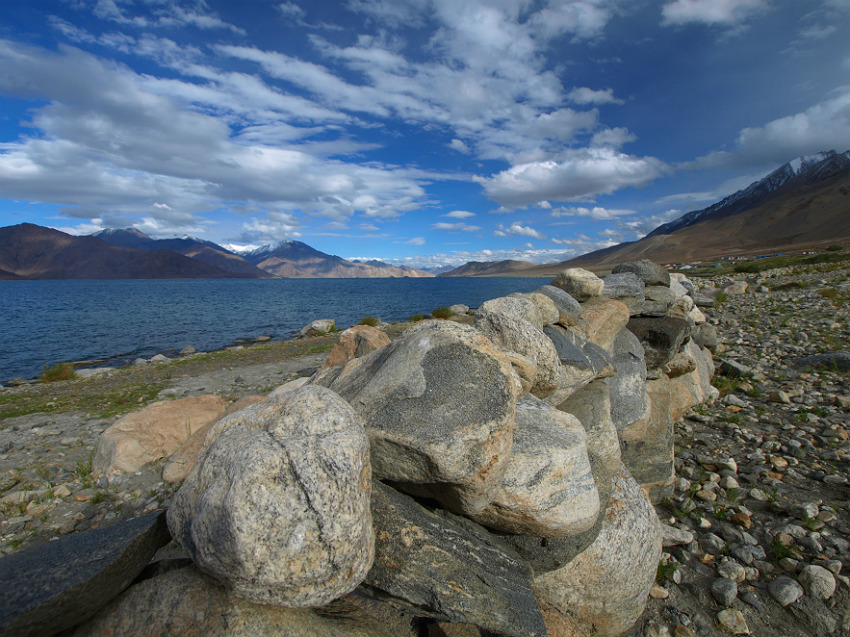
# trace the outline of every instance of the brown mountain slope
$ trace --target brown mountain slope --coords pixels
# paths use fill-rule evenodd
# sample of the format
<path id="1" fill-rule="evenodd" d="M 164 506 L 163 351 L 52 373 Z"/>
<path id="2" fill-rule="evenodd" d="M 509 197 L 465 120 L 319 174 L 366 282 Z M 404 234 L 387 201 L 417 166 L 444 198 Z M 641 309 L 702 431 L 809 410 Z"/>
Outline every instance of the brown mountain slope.
<path id="1" fill-rule="evenodd" d="M 11 273 L 14 277 L 28 279 L 121 279 L 144 278 L 220 278 L 238 276 L 168 250 L 147 251 L 113 246 L 95 237 L 77 237 L 52 229 L 25 223 L 0 229 L 0 278 L 10 278 L 7 273 Z"/>
<path id="2" fill-rule="evenodd" d="M 513 276 L 522 275 L 524 270 L 537 267 L 533 263 L 519 260 L 502 260 L 504 261 L 487 262 L 471 261 L 453 270 L 440 274 L 441 277 L 484 276 Z"/>
<path id="3" fill-rule="evenodd" d="M 521 276 L 547 276 L 569 267 L 606 269 L 622 262 L 646 258 L 661 263 L 687 263 L 720 259 L 725 256 L 756 256 L 762 254 L 794 251 L 821 247 L 850 240 L 850 170 L 844 170 L 821 182 L 803 187 L 785 197 L 773 199 L 757 208 L 729 217 L 701 222 L 681 229 L 671 234 L 648 237 L 636 242 L 621 245 L 591 253 L 560 263 L 543 265 L 521 271 Z"/>

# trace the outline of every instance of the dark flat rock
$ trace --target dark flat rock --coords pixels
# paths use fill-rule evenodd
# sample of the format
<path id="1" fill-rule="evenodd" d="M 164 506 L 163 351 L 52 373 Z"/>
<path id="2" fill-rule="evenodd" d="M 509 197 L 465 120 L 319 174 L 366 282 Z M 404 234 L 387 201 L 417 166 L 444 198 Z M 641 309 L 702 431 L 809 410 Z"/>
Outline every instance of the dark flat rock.
<path id="1" fill-rule="evenodd" d="M 796 359 L 792 364 L 798 368 L 815 368 L 838 371 L 846 371 L 850 370 L 850 350 L 839 350 Z"/>
<path id="2" fill-rule="evenodd" d="M 149 562 L 158 549 L 170 540 L 163 511 L 150 514 L 104 528 L 69 536 L 8 555 L 0 559 L 0 631 L 0 637 L 49 636 L 89 618 L 130 584 Z"/>
<path id="3" fill-rule="evenodd" d="M 546 629 L 532 589 L 532 571 L 518 555 L 479 525 L 441 510 L 430 511 L 409 497 L 375 480 L 372 493 L 372 515 L 376 531 L 375 562 L 366 579 L 368 585 L 424 608 L 437 611 L 453 622 L 472 624 L 506 637 L 533 637 L 546 635 Z"/>

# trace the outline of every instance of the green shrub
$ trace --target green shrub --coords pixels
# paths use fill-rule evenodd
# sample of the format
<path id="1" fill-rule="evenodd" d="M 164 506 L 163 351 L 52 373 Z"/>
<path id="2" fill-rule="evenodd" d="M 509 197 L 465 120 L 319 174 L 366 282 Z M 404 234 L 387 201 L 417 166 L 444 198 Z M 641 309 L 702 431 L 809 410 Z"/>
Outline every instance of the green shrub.
<path id="1" fill-rule="evenodd" d="M 409 319 L 410 322 L 418 322 L 424 320 L 425 316 L 423 313 L 417 313 L 410 316 Z"/>
<path id="2" fill-rule="evenodd" d="M 433 318 L 438 319 L 447 319 L 451 318 L 454 314 L 451 308 L 445 306 L 441 306 L 432 311 Z"/>
<path id="3" fill-rule="evenodd" d="M 380 325 L 381 321 L 380 317 L 368 316 L 364 316 L 358 324 L 363 325 L 367 325 L 372 327 L 376 327 Z"/>
<path id="4" fill-rule="evenodd" d="M 832 244 L 826 248 L 827 251 L 832 252 L 839 252 L 843 249 L 841 245 L 836 244 Z"/>
<path id="5" fill-rule="evenodd" d="M 53 364 L 51 365 L 45 364 L 43 371 L 40 377 L 44 382 L 51 382 L 76 379 L 77 377 L 73 363 L 67 362 Z"/>
<path id="6" fill-rule="evenodd" d="M 762 271 L 760 264 L 753 262 L 744 263 L 735 265 L 734 271 L 740 273 L 754 273 L 756 274 Z"/>
<path id="7" fill-rule="evenodd" d="M 728 296 L 725 292 L 721 292 L 716 295 L 714 302 L 714 309 L 719 310 L 723 304 L 728 300 Z"/>

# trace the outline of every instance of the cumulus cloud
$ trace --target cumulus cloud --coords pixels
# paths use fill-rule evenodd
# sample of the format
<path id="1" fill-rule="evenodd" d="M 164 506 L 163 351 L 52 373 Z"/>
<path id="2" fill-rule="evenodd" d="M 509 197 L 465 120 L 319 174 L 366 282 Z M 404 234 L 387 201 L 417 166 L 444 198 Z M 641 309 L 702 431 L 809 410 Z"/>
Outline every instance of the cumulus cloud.
<path id="1" fill-rule="evenodd" d="M 532 237 L 538 239 L 544 239 L 545 237 L 542 233 L 529 226 L 524 226 L 519 222 L 515 222 L 506 228 L 503 224 L 499 224 L 497 229 L 494 231 L 494 235 L 499 237 L 518 236 Z"/>
<path id="2" fill-rule="evenodd" d="M 443 215 L 442 216 L 455 219 L 465 219 L 470 217 L 475 216 L 475 213 L 463 210 L 455 210 L 450 212 Z"/>
<path id="3" fill-rule="evenodd" d="M 633 157 L 608 148 L 592 148 L 568 152 L 562 159 L 534 162 L 516 165 L 489 178 L 477 177 L 488 197 L 504 207 L 524 207 L 540 200 L 563 201 L 580 199 L 599 194 L 609 194 L 621 188 L 632 186 L 642 186 L 664 174 L 668 167 L 660 160 L 650 157 Z"/>
<path id="4" fill-rule="evenodd" d="M 574 103 L 583 105 L 594 104 L 605 104 L 609 103 L 622 104 L 625 102 L 614 97 L 612 89 L 595 90 L 585 87 L 578 87 L 567 93 L 567 99 Z"/>
<path id="5" fill-rule="evenodd" d="M 845 86 L 835 91 L 831 97 L 801 112 L 773 120 L 762 126 L 744 128 L 739 133 L 733 151 L 716 151 L 684 165 L 685 168 L 704 168 L 717 167 L 770 169 L 797 157 L 827 150 L 845 151 L 850 139 L 850 86 Z"/>
<path id="6" fill-rule="evenodd" d="M 680 25 L 690 23 L 701 23 L 711 25 L 733 26 L 741 23 L 751 16 L 768 8 L 768 0 L 675 0 L 664 5 L 662 9 L 663 25 Z"/>
<path id="7" fill-rule="evenodd" d="M 418 246 L 425 245 L 426 241 L 423 237 L 414 237 L 404 242 L 405 244 L 410 245 Z"/>
<path id="8" fill-rule="evenodd" d="M 32 128 L 39 134 L 0 145 L 0 188 L 6 197 L 62 204 L 64 214 L 84 219 L 106 215 L 130 217 L 146 216 L 168 224 L 175 232 L 198 227 L 198 214 L 218 207 L 223 202 L 254 202 L 270 208 L 340 220 L 357 213 L 374 218 L 392 218 L 421 206 L 425 192 L 420 180 L 409 171 L 331 160 L 306 152 L 306 147 L 274 147 L 254 142 L 249 134 L 237 141 L 225 119 L 187 108 L 171 80 L 165 95 L 154 90 L 162 86 L 123 67 L 105 63 L 91 55 L 67 46 L 56 52 L 0 40 L 0 62 L 6 70 L 0 77 L 0 92 L 49 102 L 33 111 Z M 193 86 L 182 85 L 183 97 L 207 104 Z M 272 234 L 260 221 L 249 231 Z"/>
<path id="9" fill-rule="evenodd" d="M 551 212 L 552 216 L 557 218 L 566 217 L 588 217 L 595 220 L 609 220 L 618 217 L 636 214 L 634 210 L 624 209 L 609 209 L 599 206 L 589 207 L 563 207 L 555 209 Z"/>
<path id="10" fill-rule="evenodd" d="M 472 225 L 461 222 L 456 223 L 438 222 L 432 226 L 432 229 L 448 231 L 453 231 L 476 232 L 483 229 L 479 226 Z"/>

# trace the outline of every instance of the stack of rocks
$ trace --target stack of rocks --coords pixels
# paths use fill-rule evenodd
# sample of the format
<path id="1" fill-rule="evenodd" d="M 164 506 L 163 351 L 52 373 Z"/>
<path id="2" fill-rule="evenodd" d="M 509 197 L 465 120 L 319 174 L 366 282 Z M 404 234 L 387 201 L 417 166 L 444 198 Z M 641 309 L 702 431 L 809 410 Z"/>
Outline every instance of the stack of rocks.
<path id="1" fill-rule="evenodd" d="M 132 586 L 77 630 L 77 634 L 129 634 L 130 625 L 146 634 L 415 635 L 419 620 L 467 625 L 468 633 L 514 636 L 619 635 L 642 613 L 661 555 L 661 528 L 647 495 L 658 498 L 673 482 L 672 424 L 693 404 L 713 398 L 711 353 L 691 339 L 701 319 L 684 281 L 671 280 L 662 268 L 643 262 L 624 265 L 604 280 L 583 269 L 567 270 L 536 292 L 493 299 L 479 307 L 472 326 L 450 321 L 424 321 L 392 342 L 366 354 L 348 352 L 344 362 L 277 389 L 267 398 L 222 418 L 208 429 L 196 460 L 169 509 L 168 526 L 176 543 L 191 560 L 164 562 L 145 580 Z"/>

